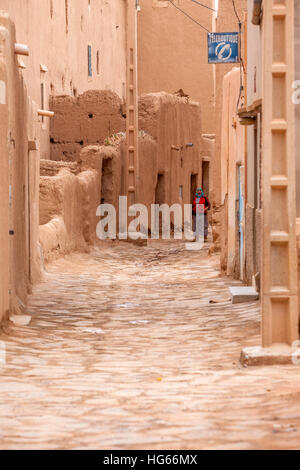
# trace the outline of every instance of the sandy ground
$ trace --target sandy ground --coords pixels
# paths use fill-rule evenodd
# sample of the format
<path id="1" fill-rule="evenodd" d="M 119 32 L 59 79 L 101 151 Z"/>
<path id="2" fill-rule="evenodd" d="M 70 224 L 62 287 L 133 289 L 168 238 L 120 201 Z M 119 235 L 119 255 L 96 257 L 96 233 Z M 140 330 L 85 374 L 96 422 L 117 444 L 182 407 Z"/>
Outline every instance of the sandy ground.
<path id="1" fill-rule="evenodd" d="M 9 325 L 0 337 L 0 346 L 6 347 L 6 364 L 0 367 L 0 449 L 292 449 L 300 448 L 300 372 L 297 366 L 278 366 L 245 369 L 238 363 L 241 347 L 259 344 L 259 303 L 232 305 L 229 301 L 228 286 L 236 283 L 219 275 L 217 257 L 208 257 L 206 249 L 200 252 L 187 252 L 181 242 L 157 242 L 148 247 L 137 247 L 127 243 L 108 245 L 89 254 L 75 254 L 59 260 L 50 266 L 43 282 L 36 286 L 30 300 L 31 323 L 27 326 Z"/>

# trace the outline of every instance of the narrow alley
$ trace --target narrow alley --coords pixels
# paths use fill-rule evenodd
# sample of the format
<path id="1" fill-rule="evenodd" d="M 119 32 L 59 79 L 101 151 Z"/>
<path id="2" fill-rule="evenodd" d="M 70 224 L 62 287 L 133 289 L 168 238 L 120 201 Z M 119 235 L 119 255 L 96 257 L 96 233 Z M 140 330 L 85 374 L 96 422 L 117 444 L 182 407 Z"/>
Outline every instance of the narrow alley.
<path id="1" fill-rule="evenodd" d="M 185 250 L 184 243 L 177 241 L 148 241 L 148 246 L 140 247 L 124 242 L 109 242 L 87 254 L 74 253 L 49 264 L 43 282 L 35 286 L 29 299 L 28 314 L 33 316 L 28 326 L 8 325 L 0 339 L 6 346 L 6 365 L 1 371 L 0 408 L 0 449 L 7 449 L 196 449 L 255 449 L 295 448 L 299 445 L 300 421 L 298 367 L 288 366 L 243 368 L 238 361 L 242 347 L 259 343 L 259 302 L 232 305 L 229 298 L 228 286 L 235 282 L 219 275 L 218 256 L 208 256 L 208 247 L 197 253 Z"/>
<path id="2" fill-rule="evenodd" d="M 89 450 L 98 465 L 191 465 L 202 450 L 279 450 L 300 449 L 300 132 L 300 0 L 0 0 L 0 450 Z M 158 461 L 148 456 L 168 457 L 168 461 Z M 54 452 L 61 468 L 63 459 Z M 89 464 L 82 451 L 84 468 Z"/>

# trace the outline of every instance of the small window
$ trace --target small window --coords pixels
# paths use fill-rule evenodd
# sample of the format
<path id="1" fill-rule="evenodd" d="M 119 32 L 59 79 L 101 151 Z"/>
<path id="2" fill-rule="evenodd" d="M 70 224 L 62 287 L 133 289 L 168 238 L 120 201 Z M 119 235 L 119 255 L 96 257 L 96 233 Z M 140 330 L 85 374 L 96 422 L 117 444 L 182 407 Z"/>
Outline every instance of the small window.
<path id="1" fill-rule="evenodd" d="M 99 76 L 100 72 L 100 53 L 98 49 L 97 54 L 97 73 Z"/>
<path id="2" fill-rule="evenodd" d="M 68 34 L 69 18 L 69 9 L 68 0 L 65 0 L 65 18 L 66 30 L 66 34 Z"/>
<path id="3" fill-rule="evenodd" d="M 88 45 L 88 76 L 91 77 L 92 77 L 92 46 L 90 45 Z"/>

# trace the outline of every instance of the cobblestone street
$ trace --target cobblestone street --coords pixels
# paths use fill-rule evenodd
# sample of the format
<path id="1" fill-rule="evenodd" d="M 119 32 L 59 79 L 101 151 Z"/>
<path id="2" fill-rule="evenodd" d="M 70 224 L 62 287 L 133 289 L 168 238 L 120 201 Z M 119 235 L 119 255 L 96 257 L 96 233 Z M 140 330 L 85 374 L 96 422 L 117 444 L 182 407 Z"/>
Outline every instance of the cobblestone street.
<path id="1" fill-rule="evenodd" d="M 0 336 L 6 347 L 6 364 L 0 371 L 0 449 L 272 449 L 279 448 L 294 449 L 300 447 L 300 392 L 299 369 L 294 366 L 242 368 L 238 360 L 242 347 L 259 344 L 259 303 L 232 305 L 229 299 L 228 287 L 236 282 L 220 276 L 217 257 L 209 257 L 206 249 L 199 252 L 185 251 L 182 242 L 153 242 L 146 248 L 118 242 L 94 250 L 91 254 L 73 254 L 57 261 L 49 266 L 43 282 L 36 286 L 29 300 L 29 313 L 33 318 L 28 326 L 8 325 Z"/>

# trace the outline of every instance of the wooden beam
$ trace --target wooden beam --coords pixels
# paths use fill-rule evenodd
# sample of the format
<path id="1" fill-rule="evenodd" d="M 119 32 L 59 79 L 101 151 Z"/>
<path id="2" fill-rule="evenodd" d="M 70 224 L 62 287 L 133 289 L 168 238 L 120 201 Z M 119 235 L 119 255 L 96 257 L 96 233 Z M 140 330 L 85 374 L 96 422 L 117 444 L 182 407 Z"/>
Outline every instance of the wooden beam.
<path id="1" fill-rule="evenodd" d="M 29 47 L 27 45 L 23 44 L 15 43 L 14 50 L 15 50 L 15 54 L 20 55 L 29 56 Z"/>
<path id="2" fill-rule="evenodd" d="M 39 116 L 47 117 L 51 118 L 55 116 L 54 115 L 55 113 L 51 111 L 47 110 L 38 109 L 37 112 Z"/>

